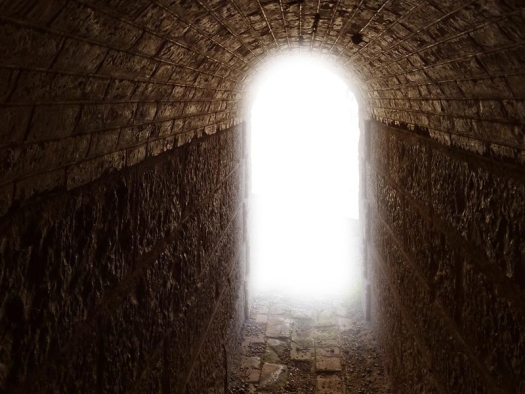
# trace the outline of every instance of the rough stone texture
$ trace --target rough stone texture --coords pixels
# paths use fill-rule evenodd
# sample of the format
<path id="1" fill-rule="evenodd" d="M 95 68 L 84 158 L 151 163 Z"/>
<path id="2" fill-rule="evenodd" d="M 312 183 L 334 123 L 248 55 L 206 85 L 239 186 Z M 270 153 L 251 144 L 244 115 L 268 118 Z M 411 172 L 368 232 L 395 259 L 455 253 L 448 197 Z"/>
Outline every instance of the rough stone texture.
<path id="1" fill-rule="evenodd" d="M 316 382 L 317 394 L 337 394 L 344 393 L 343 383 L 340 377 L 336 375 L 318 375 Z"/>
<path id="2" fill-rule="evenodd" d="M 1 336 L 1 367 L 0 392 L 89 392 L 104 393 L 127 392 L 169 392 L 208 392 L 213 387 L 223 388 L 227 374 L 228 342 L 234 339 L 244 320 L 244 297 L 245 265 L 243 247 L 243 156 L 238 147 L 242 134 L 240 126 L 197 141 L 71 191 L 60 190 L 42 199 L 28 200 L 23 209 L 11 212 L 2 219 L 0 233 L 1 280 L 0 284 Z M 232 170 L 227 174 L 219 167 L 219 163 Z"/>
<path id="3" fill-rule="evenodd" d="M 372 393 L 391 394 L 389 379 L 380 360 L 380 354 L 371 324 L 364 319 L 358 292 L 354 296 L 332 297 L 310 297 L 303 295 L 292 296 L 273 291 L 255 295 L 249 318 L 243 326 L 241 333 L 242 340 L 236 345 L 241 347 L 239 356 L 235 359 L 227 393 L 308 393 L 313 394 Z M 290 318 L 293 329 L 291 337 L 277 340 L 266 335 L 269 322 L 257 323 L 260 314 Z M 260 334 L 263 340 L 255 340 Z"/>
<path id="4" fill-rule="evenodd" d="M 451 1 L 325 0 L 302 2 L 229 0 L 188 2 L 161 0 L 143 0 L 129 4 L 123 1 L 84 0 L 47 2 L 2 0 L 0 4 L 0 39 L 4 53 L 0 62 L 0 113 L 3 119 L 0 126 L 0 187 L 60 168 L 97 166 L 86 181 L 101 177 L 106 171 L 136 164 L 149 156 L 172 148 L 174 140 L 184 141 L 238 124 L 243 118 L 243 101 L 252 80 L 267 59 L 280 54 L 311 50 L 334 64 L 356 89 L 367 116 L 389 123 L 402 123 L 461 149 L 487 154 L 511 161 L 520 161 L 525 147 L 525 80 L 522 76 L 524 33 L 523 3 L 516 1 L 476 1 L 457 4 Z M 400 156 L 392 164 L 411 188 L 419 170 L 407 165 Z M 103 132 L 112 132 L 114 139 L 100 150 L 100 139 Z M 118 165 L 106 154 L 118 152 L 126 159 Z M 55 160 L 44 160 L 57 150 L 77 153 L 73 155 L 55 155 Z M 394 155 L 407 147 L 402 142 L 392 147 Z M 352 39 L 355 33 L 361 33 L 362 41 L 356 44 Z M 413 190 L 415 197 L 430 198 Z M 51 185 L 35 191 L 44 194 Z M 137 155 L 137 149 L 144 149 L 149 153 Z M 64 180 L 56 180 L 54 186 L 62 186 Z M 36 164 L 17 167 L 18 162 Z M 17 206 L 16 196 L 8 204 Z M 421 147 L 420 157 L 426 154 L 425 147 Z M 74 188 L 77 183 L 65 181 Z"/>
<path id="5" fill-rule="evenodd" d="M 132 303 L 147 302 L 151 308 L 169 293 L 129 298 L 141 272 L 163 254 L 159 239 L 180 240 L 168 261 L 196 261 L 195 265 L 175 265 L 175 274 L 192 286 L 175 290 L 181 314 L 201 307 L 194 294 L 227 294 L 221 284 L 197 286 L 213 268 L 224 274 L 224 261 L 209 257 L 243 194 L 237 178 L 245 180 L 244 167 L 231 164 L 241 145 L 240 141 L 190 143 L 241 124 L 251 83 L 266 60 L 283 53 L 313 51 L 334 64 L 353 86 L 360 99 L 362 117 L 407 130 L 401 134 L 376 123 L 365 132 L 368 156 L 362 178 L 367 199 L 363 206 L 369 218 L 366 275 L 374 284 L 371 299 L 394 379 L 418 379 L 401 356 L 435 351 L 422 339 L 414 349 L 386 343 L 407 325 L 416 336 L 421 324 L 448 325 L 453 343 L 442 344 L 448 357 L 458 354 L 455 367 L 465 369 L 465 385 L 436 357 L 420 368 L 432 370 L 436 378 L 424 382 L 426 391 L 483 390 L 523 391 L 523 291 L 525 284 L 524 214 L 525 114 L 525 19 L 521 0 L 479 0 L 459 2 L 448 0 L 330 0 L 308 1 L 251 0 L 189 1 L 155 0 L 74 0 L 66 1 L 0 0 L 0 216 L 2 265 L 0 307 L 1 331 L 0 387 L 30 389 L 22 384 L 32 381 L 47 391 L 84 392 L 108 390 L 104 367 L 93 371 L 93 360 L 104 359 L 107 351 L 116 362 L 114 390 L 123 391 L 136 381 L 136 392 L 180 389 L 184 383 L 162 377 L 166 363 L 173 369 L 168 375 L 187 376 L 192 371 L 175 356 L 194 349 L 184 325 L 174 325 L 160 346 L 154 327 L 144 334 L 146 356 L 106 346 L 104 339 L 116 337 L 124 349 L 132 349 L 139 339 L 129 336 L 118 337 L 120 318 L 146 320 L 167 308 L 138 312 Z M 191 359 L 191 365 L 224 365 L 228 357 L 205 341 L 199 347 L 216 353 L 218 360 Z M 427 295 L 433 307 L 424 312 L 410 302 Z M 219 327 L 224 316 L 204 305 Z M 435 321 L 422 315 L 435 308 L 443 316 Z M 65 349 L 76 356 L 72 363 L 63 362 Z M 205 379 L 207 387 L 194 390 L 221 390 Z M 392 261 L 405 261 L 393 271 Z M 423 288 L 403 290 L 409 283 Z M 87 346 L 79 354 L 75 343 Z M 170 352 L 170 342 L 182 347 Z M 228 242 L 235 243 L 236 233 L 229 235 Z"/>
<path id="6" fill-rule="evenodd" d="M 372 315 L 386 358 L 386 363 L 396 391 L 407 393 L 518 393 L 523 389 L 525 373 L 525 311 L 523 307 L 525 288 L 523 277 L 525 216 L 522 203 L 525 180 L 523 168 L 463 151 L 455 147 L 447 147 L 426 137 L 371 121 L 368 126 L 371 136 L 365 169 L 367 182 L 377 182 L 377 189 L 366 188 L 366 198 L 370 200 L 368 247 L 368 270 L 372 288 Z M 388 152 L 387 160 L 376 153 L 381 150 Z"/>

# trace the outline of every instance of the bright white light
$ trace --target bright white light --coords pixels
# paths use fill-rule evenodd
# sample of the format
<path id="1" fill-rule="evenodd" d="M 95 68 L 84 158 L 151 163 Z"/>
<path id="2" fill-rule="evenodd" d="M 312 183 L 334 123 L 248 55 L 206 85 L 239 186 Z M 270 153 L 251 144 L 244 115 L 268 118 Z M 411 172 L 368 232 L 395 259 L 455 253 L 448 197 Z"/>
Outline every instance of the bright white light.
<path id="1" fill-rule="evenodd" d="M 260 85 L 252 110 L 252 144 L 251 148 L 252 170 L 252 253 L 254 284 L 257 290 L 277 289 L 312 294 L 339 293 L 347 291 L 357 283 L 360 275 L 360 237 L 358 229 L 358 142 L 359 138 L 357 104 L 354 96 L 343 81 L 322 63 L 309 56 L 302 56 L 280 63 L 269 69 Z"/>

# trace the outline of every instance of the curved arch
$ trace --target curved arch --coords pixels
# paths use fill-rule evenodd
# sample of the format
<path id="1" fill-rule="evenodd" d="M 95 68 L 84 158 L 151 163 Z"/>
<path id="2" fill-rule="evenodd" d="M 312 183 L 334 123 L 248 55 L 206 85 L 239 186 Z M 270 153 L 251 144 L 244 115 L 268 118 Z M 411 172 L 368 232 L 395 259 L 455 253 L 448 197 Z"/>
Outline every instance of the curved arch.
<path id="1" fill-rule="evenodd" d="M 333 73 L 343 80 L 348 87 L 354 94 L 361 104 L 363 102 L 362 98 L 363 94 L 361 87 L 355 77 L 349 70 L 344 68 L 341 62 L 331 60 L 322 54 L 315 51 L 304 52 L 297 50 L 290 51 L 269 56 L 263 61 L 259 63 L 257 68 L 251 68 L 248 72 L 245 78 L 247 89 L 243 91 L 243 100 L 242 105 L 244 118 L 248 119 L 256 94 L 261 84 L 268 75 L 277 65 L 286 63 L 287 60 L 302 59 L 306 62 L 312 61 Z"/>
<path id="2" fill-rule="evenodd" d="M 251 82 L 257 96 L 246 119 L 250 124 L 251 196 L 250 209 L 252 277 L 254 291 L 270 290 L 282 293 L 292 292 L 302 296 L 346 294 L 356 293 L 360 283 L 361 251 L 358 246 L 348 247 L 350 243 L 359 245 L 358 198 L 359 184 L 358 167 L 358 106 L 353 93 L 332 67 L 314 56 L 303 54 L 274 58 L 258 81 Z"/>

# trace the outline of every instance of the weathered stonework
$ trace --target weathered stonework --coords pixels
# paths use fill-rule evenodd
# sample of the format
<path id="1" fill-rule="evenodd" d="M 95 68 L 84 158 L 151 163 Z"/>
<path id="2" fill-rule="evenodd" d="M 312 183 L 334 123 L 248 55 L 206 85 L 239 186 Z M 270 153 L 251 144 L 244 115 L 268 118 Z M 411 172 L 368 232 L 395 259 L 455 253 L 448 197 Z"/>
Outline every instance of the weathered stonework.
<path id="1" fill-rule="evenodd" d="M 432 392 L 453 393 L 519 393 L 525 381 L 525 323 L 523 273 L 525 224 L 521 195 L 525 186 L 525 176 L 521 168 L 485 158 L 437 143 L 426 137 L 417 137 L 411 132 L 372 121 L 369 125 L 370 148 L 367 154 L 367 183 L 377 182 L 377 192 L 366 191 L 366 198 L 370 200 L 370 231 L 368 239 L 369 258 L 367 262 L 373 291 L 372 319 L 379 333 L 397 392 L 408 393 Z M 373 152 L 389 152 L 386 162 Z M 415 354 L 421 354 L 417 358 L 425 362 L 415 363 Z M 402 161 L 408 163 L 407 167 L 398 165 Z"/>
<path id="2" fill-rule="evenodd" d="M 0 387 L 7 392 L 140 392 L 141 385 L 171 387 L 173 392 L 182 392 L 187 387 L 200 387 L 188 392 L 205 392 L 210 385 L 224 386 L 224 378 L 200 370 L 211 366 L 198 360 L 214 360 L 215 351 L 226 352 L 231 348 L 228 344 L 239 330 L 244 316 L 244 296 L 245 255 L 243 247 L 243 154 L 240 148 L 241 128 L 237 127 L 200 140 L 69 192 L 62 190 L 38 200 L 29 200 L 23 209 L 11 212 L 2 219 L 0 306 L 2 312 L 2 373 Z M 220 349 L 209 348 L 209 340 Z"/>
<path id="3" fill-rule="evenodd" d="M 374 119 L 365 130 L 362 179 L 363 208 L 368 218 L 365 275 L 371 286 L 371 313 L 383 343 L 389 371 L 400 392 L 521 392 L 525 386 L 523 359 L 525 262 L 524 235 L 525 96 L 524 5 L 521 0 L 402 0 L 328 0 L 295 2 L 272 0 L 58 0 L 54 1 L 0 0 L 0 392 L 181 392 L 222 392 L 228 363 L 228 346 L 243 311 L 241 287 L 246 250 L 238 251 L 247 230 L 237 222 L 245 215 L 241 205 L 246 174 L 238 128 L 247 114 L 243 100 L 265 61 L 281 53 L 313 51 L 333 63 L 359 94 L 362 119 Z"/>

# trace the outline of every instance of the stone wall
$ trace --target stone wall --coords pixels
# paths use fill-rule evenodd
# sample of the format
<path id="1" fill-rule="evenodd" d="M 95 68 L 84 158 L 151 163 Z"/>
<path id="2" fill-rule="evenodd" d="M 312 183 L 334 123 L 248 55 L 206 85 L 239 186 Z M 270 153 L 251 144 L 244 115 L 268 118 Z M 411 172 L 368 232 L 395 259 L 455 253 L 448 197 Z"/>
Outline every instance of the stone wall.
<path id="1" fill-rule="evenodd" d="M 196 137 L 227 128 L 242 121 L 243 98 L 249 92 L 250 78 L 258 75 L 264 62 L 276 54 L 313 51 L 339 68 L 357 89 L 369 114 L 379 120 L 427 128 L 431 138 L 465 149 L 524 163 L 525 77 L 523 73 L 525 34 L 522 0 L 479 0 L 459 2 L 450 0 L 338 0 L 294 2 L 235 0 L 222 1 L 138 0 L 63 0 L 52 1 L 0 0 L 0 40 L 3 50 L 0 65 L 0 215 L 34 195 L 61 187 L 73 188 L 89 182 L 107 172 L 127 167 Z"/>
<path id="2" fill-rule="evenodd" d="M 60 188 L 72 189 L 90 182 L 107 173 L 131 166 L 203 135 L 226 129 L 242 121 L 237 109 L 242 83 L 239 78 L 247 63 L 224 48 L 212 34 L 192 25 L 189 15 L 183 19 L 165 6 L 148 1 L 65 1 L 1 0 L 0 5 L 0 82 L 0 214 L 36 195 Z"/>
<path id="3" fill-rule="evenodd" d="M 226 155 L 244 115 L 242 99 L 266 60 L 279 53 L 314 51 L 335 65 L 355 84 L 367 118 L 403 127 L 405 131 L 372 122 L 366 168 L 366 205 L 370 218 L 367 274 L 372 284 L 372 317 L 378 325 L 393 378 L 404 392 L 421 392 L 423 386 L 443 392 L 523 392 L 523 266 L 523 184 L 525 101 L 523 0 L 323 0 L 317 1 L 187 0 L 0 0 L 0 260 L 0 387 L 11 392 L 160 391 L 205 391 L 212 383 L 220 385 L 229 360 L 221 339 L 241 301 L 242 258 L 234 258 L 241 236 L 237 217 L 243 165 L 229 175 L 239 157 Z"/>
<path id="4" fill-rule="evenodd" d="M 243 240 L 244 162 L 242 127 L 236 126 L 226 131 L 200 139 L 116 173 L 103 176 L 96 181 L 69 191 L 61 190 L 28 200 L 24 205 L 12 208 L 0 223 L 0 392 L 19 393 L 180 393 L 223 392 L 230 358 L 229 350 L 244 318 L 245 245 Z"/>
<path id="5" fill-rule="evenodd" d="M 366 275 L 371 284 L 371 317 L 377 329 L 396 393 L 525 393 L 525 204 L 525 172 L 523 166 L 501 162 L 490 156 L 482 156 L 438 143 L 423 134 L 370 120 L 366 128 L 366 156 L 364 184 L 368 214 Z"/>

